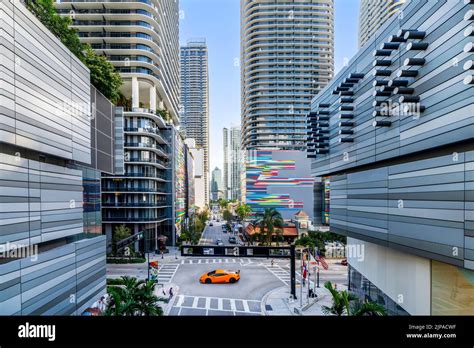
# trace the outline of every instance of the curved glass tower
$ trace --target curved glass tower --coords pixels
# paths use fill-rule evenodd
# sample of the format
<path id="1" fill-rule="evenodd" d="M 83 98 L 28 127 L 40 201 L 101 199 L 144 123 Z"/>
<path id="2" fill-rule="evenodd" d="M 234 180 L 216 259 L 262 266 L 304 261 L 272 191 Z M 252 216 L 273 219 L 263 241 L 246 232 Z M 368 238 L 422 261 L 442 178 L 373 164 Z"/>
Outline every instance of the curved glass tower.
<path id="1" fill-rule="evenodd" d="M 360 4 L 359 25 L 359 48 L 363 46 L 387 20 L 399 12 L 400 8 L 407 0 L 361 0 Z"/>
<path id="2" fill-rule="evenodd" d="M 241 68 L 242 90 L 242 147 L 247 150 L 266 149 L 305 150 L 306 115 L 310 110 L 311 99 L 329 82 L 333 75 L 334 63 L 334 7 L 333 0 L 307 0 L 303 1 L 291 0 L 241 0 Z"/>
<path id="3" fill-rule="evenodd" d="M 77 29 L 82 42 L 90 44 L 97 54 L 105 56 L 116 68 L 120 73 L 124 82 L 121 91 L 126 99 L 121 102 L 124 107 L 124 155 L 125 173 L 121 176 L 103 177 L 102 184 L 103 217 L 104 227 L 109 239 L 117 226 L 125 223 L 135 234 L 144 232 L 146 242 L 144 246 L 148 250 L 158 248 L 158 240 L 163 241 L 167 236 L 167 242 L 173 244 L 175 240 L 174 228 L 172 175 L 175 126 L 179 124 L 178 108 L 179 94 L 179 0 L 133 0 L 121 1 L 99 0 L 62 0 L 54 3 L 60 15 L 72 17 L 73 28 Z"/>

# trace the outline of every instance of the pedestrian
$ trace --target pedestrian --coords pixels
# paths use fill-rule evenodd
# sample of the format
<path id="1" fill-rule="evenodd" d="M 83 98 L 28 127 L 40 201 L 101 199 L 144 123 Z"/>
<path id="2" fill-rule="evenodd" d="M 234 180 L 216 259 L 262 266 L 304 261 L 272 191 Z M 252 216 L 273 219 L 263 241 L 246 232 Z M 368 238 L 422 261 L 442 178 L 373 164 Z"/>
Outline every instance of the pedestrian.
<path id="1" fill-rule="evenodd" d="M 164 257 L 164 253 L 162 249 L 161 251 L 161 259 L 165 258 Z"/>
<path id="2" fill-rule="evenodd" d="M 271 263 L 271 267 L 275 266 L 274 265 L 274 261 L 272 258 Z"/>
<path id="3" fill-rule="evenodd" d="M 173 296 L 173 289 L 171 286 L 169 290 L 169 294 L 170 300 Z"/>

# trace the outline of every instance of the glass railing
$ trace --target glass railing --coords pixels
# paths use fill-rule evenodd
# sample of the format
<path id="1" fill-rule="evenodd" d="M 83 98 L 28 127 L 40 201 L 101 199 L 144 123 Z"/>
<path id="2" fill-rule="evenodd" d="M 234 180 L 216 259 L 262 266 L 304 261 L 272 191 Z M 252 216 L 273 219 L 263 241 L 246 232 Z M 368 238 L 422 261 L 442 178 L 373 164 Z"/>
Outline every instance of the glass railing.
<path id="1" fill-rule="evenodd" d="M 128 142 L 123 145 L 126 147 L 131 147 L 146 148 L 150 148 L 159 150 L 165 153 L 167 152 L 166 148 L 165 148 L 162 146 L 156 144 L 138 143 L 136 143 Z"/>
<path id="2" fill-rule="evenodd" d="M 114 222 L 143 222 L 158 221 L 163 220 L 168 218 L 168 216 L 166 215 L 160 215 L 162 216 L 152 217 L 103 217 L 102 219 L 103 221 Z"/>
<path id="3" fill-rule="evenodd" d="M 138 177 L 153 178 L 157 178 L 165 180 L 167 180 L 167 177 L 164 175 L 155 174 L 145 173 L 135 173 L 137 172 L 131 173 L 128 172 L 123 175 L 125 177 Z"/>
<path id="4" fill-rule="evenodd" d="M 103 208 L 104 207 L 164 207 L 168 205 L 166 202 L 144 202 L 136 203 L 120 202 L 114 203 L 116 202 L 106 202 L 102 203 Z"/>
<path id="5" fill-rule="evenodd" d="M 125 162 L 138 162 L 155 163 L 166 167 L 169 164 L 166 162 L 158 159 L 134 158 L 128 158 L 130 159 L 125 159 Z"/>
<path id="6" fill-rule="evenodd" d="M 117 186 L 119 187 L 103 187 L 102 190 L 104 192 L 151 192 L 166 193 L 167 189 L 165 188 L 160 189 L 154 188 L 143 188 L 127 187 L 123 187 Z"/>

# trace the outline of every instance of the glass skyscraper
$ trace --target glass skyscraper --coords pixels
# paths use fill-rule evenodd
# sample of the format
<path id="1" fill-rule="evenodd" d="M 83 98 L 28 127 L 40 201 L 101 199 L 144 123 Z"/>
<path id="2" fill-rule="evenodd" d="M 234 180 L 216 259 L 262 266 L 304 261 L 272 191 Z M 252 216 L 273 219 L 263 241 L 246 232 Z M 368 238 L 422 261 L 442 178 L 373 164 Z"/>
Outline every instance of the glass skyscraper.
<path id="1" fill-rule="evenodd" d="M 204 171 L 205 193 L 205 203 L 209 204 L 209 86 L 208 63 L 208 52 L 205 39 L 196 39 L 188 41 L 186 46 L 181 47 L 181 106 L 180 110 L 181 118 L 181 125 L 186 138 L 196 139 L 196 147 L 204 149 Z"/>
<path id="2" fill-rule="evenodd" d="M 245 150 L 269 149 L 292 150 L 305 150 L 306 115 L 310 110 L 311 99 L 333 78 L 334 60 L 334 7 L 333 0 L 280 1 L 272 0 L 241 0 L 241 63 L 242 95 L 242 145 Z"/>

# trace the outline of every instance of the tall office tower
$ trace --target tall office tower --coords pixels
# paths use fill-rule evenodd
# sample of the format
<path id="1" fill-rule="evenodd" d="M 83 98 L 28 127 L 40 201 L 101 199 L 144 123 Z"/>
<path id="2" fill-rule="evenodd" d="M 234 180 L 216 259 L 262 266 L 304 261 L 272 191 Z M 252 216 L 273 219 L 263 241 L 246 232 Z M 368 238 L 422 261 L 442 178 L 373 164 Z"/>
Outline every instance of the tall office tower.
<path id="1" fill-rule="evenodd" d="M 126 99 L 120 103 L 124 106 L 125 173 L 121 176 L 111 176 L 103 178 L 102 199 L 107 206 L 103 211 L 103 221 L 109 240 L 118 225 L 126 224 L 135 235 L 143 231 L 144 243 L 138 248 L 152 250 L 159 247 L 158 240 L 173 244 L 176 234 L 174 218 L 174 169 L 172 157 L 176 154 L 174 147 L 174 126 L 178 125 L 179 77 L 179 2 L 175 0 L 156 0 L 121 2 L 102 0 L 62 0 L 55 5 L 59 13 L 65 16 L 72 16 L 73 27 L 78 30 L 81 42 L 90 44 L 97 54 L 104 55 L 119 71 L 124 81 L 122 92 Z"/>
<path id="2" fill-rule="evenodd" d="M 241 196 L 241 162 L 242 158 L 241 153 L 241 131 L 240 127 L 232 127 L 230 131 L 231 160 L 231 200 L 240 200 Z"/>
<path id="3" fill-rule="evenodd" d="M 230 199 L 230 196 L 229 189 L 230 191 L 229 180 L 229 130 L 228 128 L 223 128 L 223 149 L 224 153 L 223 170 L 223 184 L 224 196 L 223 198 L 227 200 Z"/>
<path id="4" fill-rule="evenodd" d="M 217 167 L 212 171 L 211 190 L 211 195 L 213 200 L 218 200 L 219 198 L 223 198 L 222 176 L 222 170 Z"/>
<path id="5" fill-rule="evenodd" d="M 398 13 L 401 7 L 407 0 L 361 0 L 360 4 L 359 23 L 359 48 L 366 44 L 380 27 L 389 19 L 394 15 Z"/>
<path id="6" fill-rule="evenodd" d="M 201 147 L 204 151 L 204 167 L 205 191 L 205 203 L 209 204 L 209 103 L 209 89 L 208 66 L 208 52 L 205 39 L 197 39 L 188 41 L 186 46 L 181 47 L 181 55 L 180 59 L 181 63 L 181 122 L 186 138 L 191 138 L 196 140 L 196 146 Z"/>
<path id="7" fill-rule="evenodd" d="M 242 106 L 242 144 L 244 149 L 249 150 L 264 149 L 305 150 L 306 115 L 310 110 L 311 99 L 332 79 L 334 67 L 334 7 L 333 0 L 289 0 L 284 2 L 275 0 L 241 0 L 241 54 Z"/>

